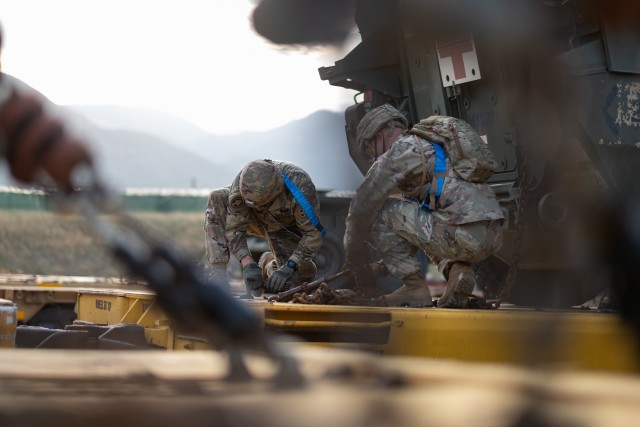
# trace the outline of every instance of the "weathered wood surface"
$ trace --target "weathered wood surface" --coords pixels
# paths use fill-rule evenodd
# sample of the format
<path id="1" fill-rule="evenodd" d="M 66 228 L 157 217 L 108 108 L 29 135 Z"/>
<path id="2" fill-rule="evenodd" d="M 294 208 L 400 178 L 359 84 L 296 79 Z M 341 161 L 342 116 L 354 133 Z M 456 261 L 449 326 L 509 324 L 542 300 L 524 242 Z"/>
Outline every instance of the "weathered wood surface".
<path id="1" fill-rule="evenodd" d="M 613 426 L 636 427 L 640 419 L 640 377 L 633 375 L 596 374 L 564 370 L 536 370 L 498 365 L 412 358 L 388 357 L 294 344 L 289 348 L 298 361 L 305 380 L 304 387 L 277 390 L 271 380 L 276 366 L 269 360 L 256 355 L 246 357 L 248 367 L 256 379 L 245 383 L 226 382 L 227 359 L 224 354 L 209 351 L 183 352 L 150 351 L 0 350 L 0 427 L 48 426 L 124 427 L 129 426 L 275 426 L 310 427 L 449 426 L 573 426 L 578 427 Z"/>

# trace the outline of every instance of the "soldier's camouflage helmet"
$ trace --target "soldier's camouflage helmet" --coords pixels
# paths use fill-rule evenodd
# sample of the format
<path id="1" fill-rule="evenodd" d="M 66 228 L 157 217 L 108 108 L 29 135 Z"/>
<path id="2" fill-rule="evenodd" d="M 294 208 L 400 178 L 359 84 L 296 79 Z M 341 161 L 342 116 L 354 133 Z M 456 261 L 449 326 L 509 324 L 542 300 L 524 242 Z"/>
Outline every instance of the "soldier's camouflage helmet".
<path id="1" fill-rule="evenodd" d="M 256 160 L 249 163 L 241 170 L 239 183 L 241 196 L 249 206 L 262 207 L 269 205 L 283 190 L 283 179 L 281 173 L 274 163 L 268 160 Z"/>
<path id="2" fill-rule="evenodd" d="M 389 104 L 385 104 L 375 108 L 366 113 L 358 124 L 356 136 L 358 145 L 363 154 L 367 154 L 367 146 L 373 137 L 390 122 L 394 122 L 398 125 L 402 124 L 405 130 L 408 126 L 408 121 L 400 112 Z"/>

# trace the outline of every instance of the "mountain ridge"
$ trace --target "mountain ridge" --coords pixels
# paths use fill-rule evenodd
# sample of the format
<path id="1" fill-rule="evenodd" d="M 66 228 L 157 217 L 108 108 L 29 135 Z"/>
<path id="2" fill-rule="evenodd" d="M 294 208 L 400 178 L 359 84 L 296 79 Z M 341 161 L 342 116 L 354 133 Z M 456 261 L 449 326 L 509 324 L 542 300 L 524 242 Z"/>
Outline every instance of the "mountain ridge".
<path id="1" fill-rule="evenodd" d="M 353 190 L 363 178 L 348 155 L 342 114 L 321 110 L 273 129 L 260 132 L 253 131 L 227 135 L 210 133 L 183 119 L 159 111 L 127 107 L 74 105 L 58 108 L 70 130 L 85 138 L 96 154 L 98 169 L 108 183 L 114 188 L 216 188 L 229 185 L 245 163 L 258 158 L 271 158 L 296 163 L 309 173 L 319 190 Z M 0 179 L 0 184 L 12 185 L 4 164 Z"/>

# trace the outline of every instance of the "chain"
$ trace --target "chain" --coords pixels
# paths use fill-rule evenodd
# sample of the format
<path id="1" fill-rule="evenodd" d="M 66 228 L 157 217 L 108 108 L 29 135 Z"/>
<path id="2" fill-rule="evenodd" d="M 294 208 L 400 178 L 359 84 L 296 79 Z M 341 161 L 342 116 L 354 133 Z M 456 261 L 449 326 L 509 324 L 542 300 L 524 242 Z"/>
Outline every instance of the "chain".
<path id="1" fill-rule="evenodd" d="M 524 218 L 526 203 L 526 196 L 528 192 L 529 185 L 528 174 L 528 152 L 524 147 L 524 143 L 516 144 L 517 153 L 522 161 L 518 169 L 518 175 L 520 190 L 519 196 L 516 200 L 517 205 L 516 220 L 516 235 L 513 256 L 507 275 L 505 287 L 502 289 L 495 307 L 499 307 L 501 303 L 509 300 L 513 286 L 514 286 L 518 272 L 518 268 L 523 238 L 524 224 Z"/>

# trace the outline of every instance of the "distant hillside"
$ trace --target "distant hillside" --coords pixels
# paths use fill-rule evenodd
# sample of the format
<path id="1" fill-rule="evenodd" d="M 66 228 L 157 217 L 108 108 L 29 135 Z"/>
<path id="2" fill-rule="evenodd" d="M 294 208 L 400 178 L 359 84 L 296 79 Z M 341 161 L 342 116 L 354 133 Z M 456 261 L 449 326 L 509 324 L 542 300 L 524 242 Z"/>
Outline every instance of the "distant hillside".
<path id="1" fill-rule="evenodd" d="M 269 131 L 245 133 L 233 135 L 212 135 L 182 119 L 157 111 L 108 106 L 75 106 L 59 108 L 72 130 L 86 137 L 95 150 L 101 172 L 112 186 L 118 188 L 194 188 L 209 189 L 228 185 L 243 165 L 254 159 L 269 158 L 294 162 L 307 170 L 319 189 L 355 189 L 362 177 L 348 155 L 342 114 L 325 111 L 319 111 L 307 117 Z M 0 185 L 12 185 L 4 166 L 0 173 Z"/>
<path id="2" fill-rule="evenodd" d="M 187 145 L 185 147 L 213 163 L 219 162 L 225 159 L 228 163 L 239 168 L 248 161 L 259 158 L 267 158 L 290 161 L 297 164 L 307 171 L 320 189 L 355 189 L 362 180 L 362 176 L 349 156 L 344 129 L 344 120 L 342 114 L 325 111 L 318 111 L 307 117 L 269 131 L 257 133 L 248 133 L 226 136 L 212 135 Z"/>
<path id="3" fill-rule="evenodd" d="M 105 172 L 105 176 L 118 187 L 137 188 L 213 188 L 226 185 L 227 181 L 226 177 L 235 172 L 222 163 L 212 163 L 188 151 L 177 148 L 159 139 L 148 134 L 119 130 L 108 131 L 104 130 L 93 141 L 100 156 L 100 166 Z"/>
<path id="4" fill-rule="evenodd" d="M 164 140 L 170 144 L 180 146 L 186 142 L 200 139 L 207 136 L 208 132 L 189 122 L 180 118 L 161 111 L 142 108 L 101 105 L 89 105 L 75 106 L 71 105 L 64 108 L 86 117 L 94 125 L 101 128 L 112 130 L 126 130 L 149 134 Z"/>
<path id="5" fill-rule="evenodd" d="M 106 182 L 115 189 L 132 188 L 212 188 L 226 185 L 227 177 L 234 172 L 222 163 L 214 164 L 188 151 L 174 146 L 148 133 L 125 130 L 112 130 L 95 126 L 81 115 L 67 112 L 66 117 L 69 127 L 76 133 L 82 134 L 93 148 L 97 166 Z M 6 171 L 6 166 L 3 162 L 0 174 L 0 185 L 15 185 Z"/>

